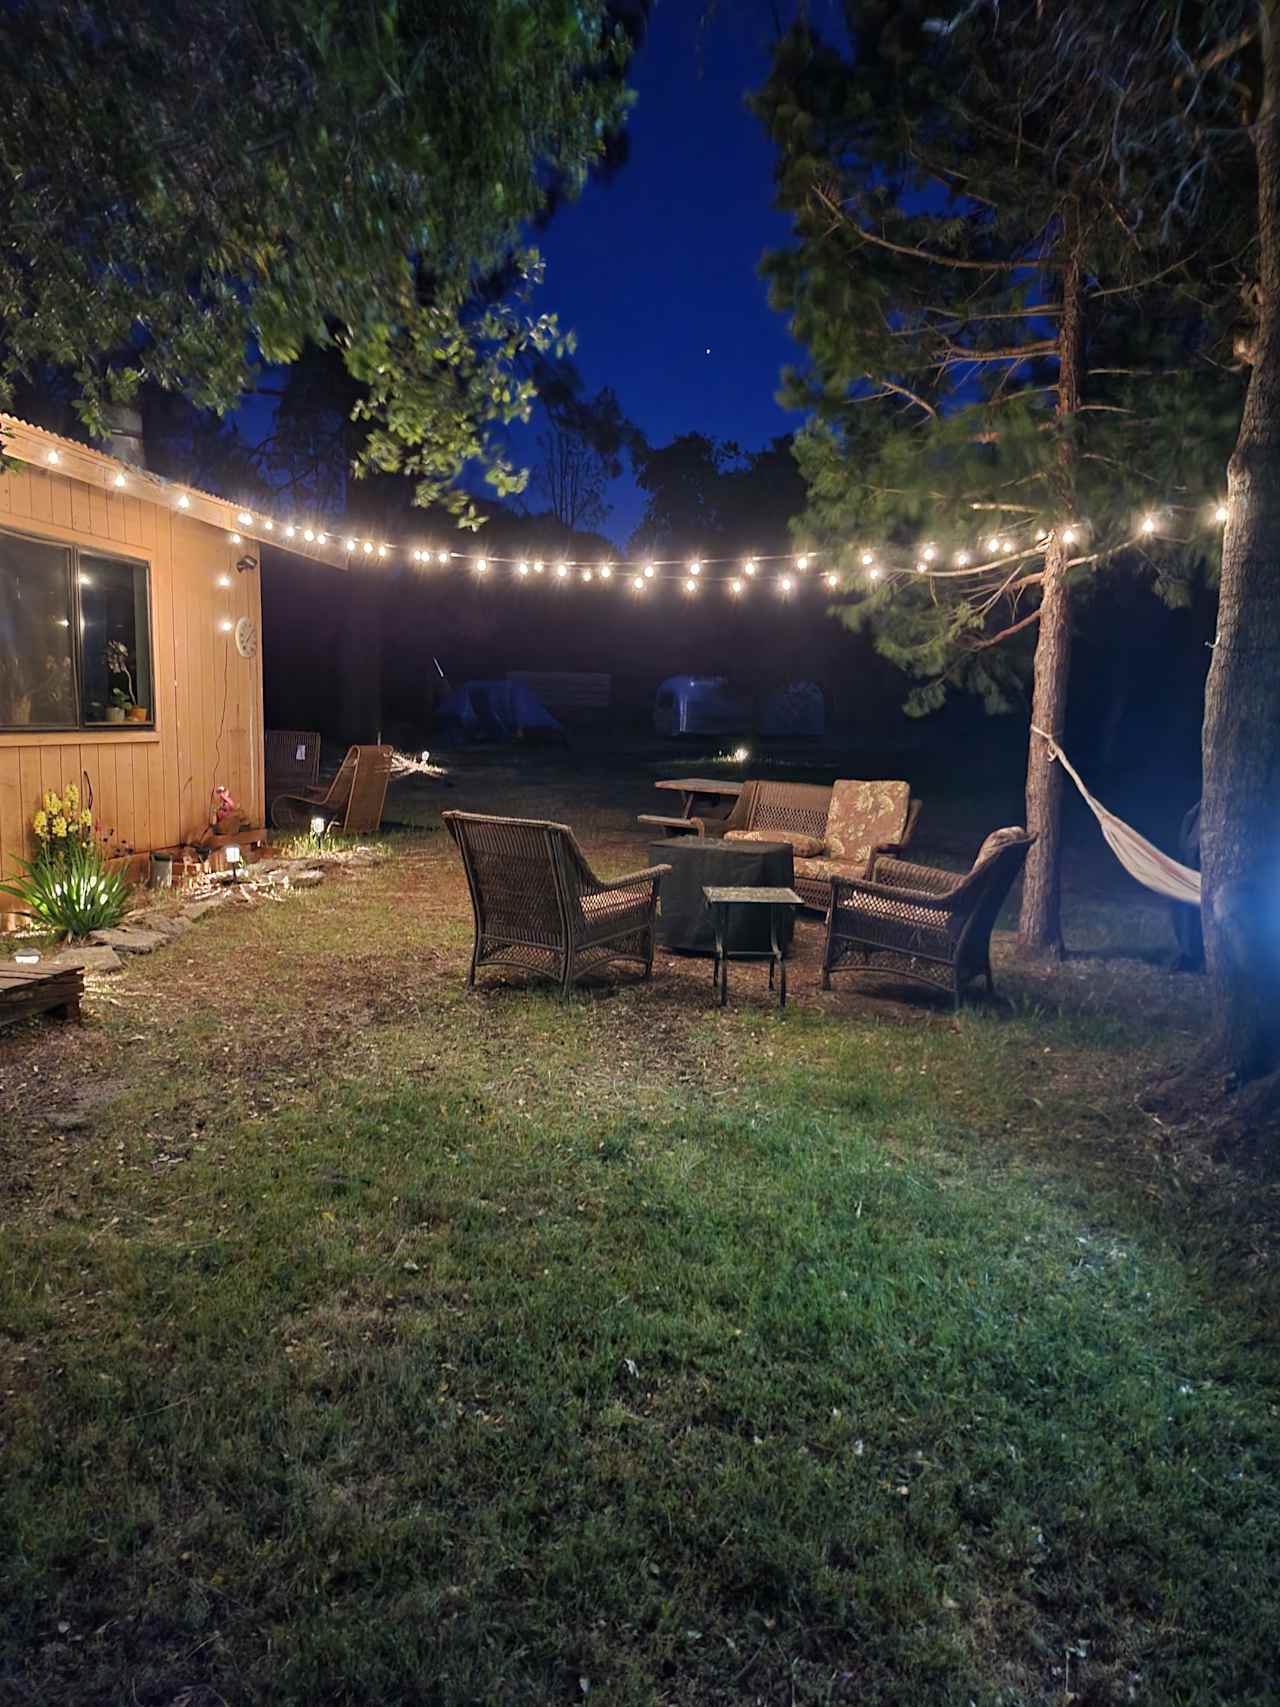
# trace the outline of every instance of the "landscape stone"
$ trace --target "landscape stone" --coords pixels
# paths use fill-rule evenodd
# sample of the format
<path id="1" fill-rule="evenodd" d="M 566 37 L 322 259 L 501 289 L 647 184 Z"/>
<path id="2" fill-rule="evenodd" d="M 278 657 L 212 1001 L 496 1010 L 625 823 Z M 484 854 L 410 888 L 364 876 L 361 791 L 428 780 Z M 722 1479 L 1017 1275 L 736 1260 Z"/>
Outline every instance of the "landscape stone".
<path id="1" fill-rule="evenodd" d="M 197 920 L 212 911 L 216 910 L 226 904 L 231 898 L 228 891 L 215 893 L 188 903 L 184 906 L 182 915 L 188 922 Z"/>
<path id="2" fill-rule="evenodd" d="M 91 932 L 90 941 L 95 944 L 107 946 L 126 953 L 147 954 L 164 945 L 168 937 L 158 932 L 134 928 L 118 928 Z"/>
<path id="3" fill-rule="evenodd" d="M 65 970 L 74 968 L 97 973 L 106 973 L 122 970 L 123 962 L 119 955 L 109 946 L 86 946 L 68 947 L 42 963 L 45 968 L 52 970 Z"/>
<path id="4" fill-rule="evenodd" d="M 293 887 L 312 887 L 321 884 L 325 877 L 324 871 L 312 868 L 302 870 L 290 875 Z"/>

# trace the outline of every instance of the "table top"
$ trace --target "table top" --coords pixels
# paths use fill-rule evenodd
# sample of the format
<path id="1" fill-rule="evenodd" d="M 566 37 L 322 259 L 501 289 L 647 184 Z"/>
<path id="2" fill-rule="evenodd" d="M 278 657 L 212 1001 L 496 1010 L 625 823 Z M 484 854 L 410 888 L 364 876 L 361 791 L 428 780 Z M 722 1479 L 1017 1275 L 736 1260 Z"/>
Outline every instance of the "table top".
<path id="1" fill-rule="evenodd" d="M 794 890 L 784 887 L 721 886 L 704 886 L 703 896 L 709 904 L 783 904 L 804 905 L 803 900 Z"/>
<path id="2" fill-rule="evenodd" d="M 782 842 L 731 841 L 716 837 L 689 836 L 670 838 L 649 843 L 650 859 L 660 858 L 661 862 L 706 860 L 735 863 L 740 858 L 787 850 L 794 853 L 791 843 Z"/>
<path id="3" fill-rule="evenodd" d="M 724 780 L 700 778 L 659 779 L 655 784 L 656 788 L 681 792 L 717 795 L 736 798 L 740 796 L 744 785 L 740 782 Z"/>

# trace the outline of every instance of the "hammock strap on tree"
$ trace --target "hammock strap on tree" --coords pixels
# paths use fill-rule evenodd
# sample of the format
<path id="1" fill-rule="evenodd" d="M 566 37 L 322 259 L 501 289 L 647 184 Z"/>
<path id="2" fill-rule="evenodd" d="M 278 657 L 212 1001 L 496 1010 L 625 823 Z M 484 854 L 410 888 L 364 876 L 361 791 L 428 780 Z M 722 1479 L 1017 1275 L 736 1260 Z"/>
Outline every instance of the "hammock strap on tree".
<path id="1" fill-rule="evenodd" d="M 1170 858 L 1135 830 L 1101 805 L 1091 794 L 1053 737 L 1033 724 L 1032 731 L 1047 743 L 1051 759 L 1058 761 L 1072 780 L 1097 820 L 1107 843 L 1127 872 L 1141 885 L 1175 901 L 1199 907 L 1201 899 L 1201 873 Z"/>

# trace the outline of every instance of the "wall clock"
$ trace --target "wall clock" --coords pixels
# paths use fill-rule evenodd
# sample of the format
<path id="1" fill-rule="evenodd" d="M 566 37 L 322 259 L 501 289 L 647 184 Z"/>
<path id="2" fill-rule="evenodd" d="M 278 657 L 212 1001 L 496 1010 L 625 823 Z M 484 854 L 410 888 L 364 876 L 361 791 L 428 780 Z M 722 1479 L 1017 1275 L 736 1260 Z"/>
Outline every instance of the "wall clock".
<path id="1" fill-rule="evenodd" d="M 249 617 L 242 617 L 236 624 L 234 634 L 236 647 L 240 656 L 247 659 L 255 658 L 258 647 L 258 637 L 255 625 Z"/>

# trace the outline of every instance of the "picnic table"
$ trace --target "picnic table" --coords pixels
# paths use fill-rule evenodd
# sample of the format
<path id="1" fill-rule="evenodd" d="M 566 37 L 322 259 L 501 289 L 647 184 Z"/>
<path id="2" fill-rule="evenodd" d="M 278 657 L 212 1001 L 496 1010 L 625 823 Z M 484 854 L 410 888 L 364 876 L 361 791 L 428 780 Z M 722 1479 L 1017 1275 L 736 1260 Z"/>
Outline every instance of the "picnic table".
<path id="1" fill-rule="evenodd" d="M 0 966 L 0 1025 L 5 1025 L 45 1012 L 53 1012 L 68 1020 L 79 1019 L 84 974 L 77 968 L 59 968 L 3 962 Z"/>
<path id="2" fill-rule="evenodd" d="M 682 794 L 681 814 L 668 816 L 641 815 L 638 821 L 642 824 L 662 828 L 667 837 L 701 833 L 698 819 L 718 820 L 727 817 L 745 786 L 740 782 L 696 777 L 658 780 L 655 784 L 656 789 Z"/>

